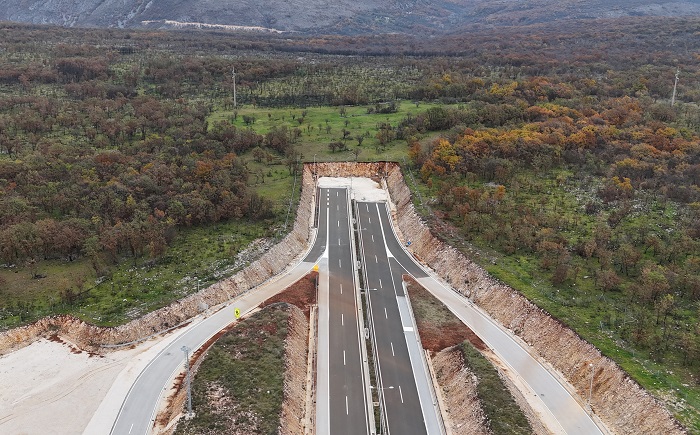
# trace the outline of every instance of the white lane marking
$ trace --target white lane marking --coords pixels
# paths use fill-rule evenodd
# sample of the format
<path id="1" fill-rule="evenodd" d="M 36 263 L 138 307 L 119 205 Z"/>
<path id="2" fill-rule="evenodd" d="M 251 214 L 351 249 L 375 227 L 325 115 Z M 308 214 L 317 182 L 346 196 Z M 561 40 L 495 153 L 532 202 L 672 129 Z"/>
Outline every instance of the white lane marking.
<path id="1" fill-rule="evenodd" d="M 341 325 L 344 326 L 344 314 L 341 313 Z"/>
<path id="2" fill-rule="evenodd" d="M 343 288 L 341 283 L 340 285 L 340 294 L 344 293 L 343 292 Z"/>
<path id="3" fill-rule="evenodd" d="M 368 217 L 368 220 L 371 225 L 371 217 Z"/>
<path id="4" fill-rule="evenodd" d="M 374 241 L 374 235 L 372 233 L 371 237 L 373 243 Z"/>
<path id="5" fill-rule="evenodd" d="M 401 403 L 404 403 L 404 401 L 402 393 L 401 386 L 397 387 L 399 388 L 400 397 L 401 399 Z"/>
<path id="6" fill-rule="evenodd" d="M 338 228 L 340 225 L 340 221 L 338 221 L 338 226 L 337 224 Z"/>
<path id="7" fill-rule="evenodd" d="M 382 282 L 380 278 L 379 281 L 379 287 L 382 288 L 383 286 L 382 287 Z"/>
<path id="8" fill-rule="evenodd" d="M 386 307 L 384 307 L 385 317 L 386 318 L 388 319 L 388 315 L 387 312 Z"/>
<path id="9" fill-rule="evenodd" d="M 349 415 L 348 404 L 348 397 L 347 394 L 345 398 L 346 410 L 346 415 Z"/>
<path id="10" fill-rule="evenodd" d="M 337 205 L 337 211 L 339 211 L 339 205 Z"/>
<path id="11" fill-rule="evenodd" d="M 375 257 L 375 263 L 378 263 L 378 260 L 376 254 Z"/>
<path id="12" fill-rule="evenodd" d="M 343 350 L 343 360 L 345 366 L 346 364 L 346 352 L 347 351 Z"/>
<path id="13" fill-rule="evenodd" d="M 341 244 L 341 240 L 339 237 L 338 242 L 339 247 Z"/>
<path id="14" fill-rule="evenodd" d="M 395 356 L 394 348 L 393 346 L 393 342 L 390 342 L 392 354 L 392 356 Z"/>
<path id="15" fill-rule="evenodd" d="M 368 203 L 366 205 L 366 211 L 369 212 Z"/>
<path id="16" fill-rule="evenodd" d="M 339 268 L 342 268 L 341 259 L 339 259 Z"/>
<path id="17" fill-rule="evenodd" d="M 128 433 L 131 434 L 134 424 L 135 423 L 132 423 Z"/>

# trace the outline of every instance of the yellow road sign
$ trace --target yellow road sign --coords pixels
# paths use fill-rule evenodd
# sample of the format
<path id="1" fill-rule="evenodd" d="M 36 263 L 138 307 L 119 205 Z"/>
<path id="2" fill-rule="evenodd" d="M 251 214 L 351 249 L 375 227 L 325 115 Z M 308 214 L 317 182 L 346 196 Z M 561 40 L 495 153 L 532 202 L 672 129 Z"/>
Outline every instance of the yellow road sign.
<path id="1" fill-rule="evenodd" d="M 235 308 L 234 311 L 235 317 L 236 319 L 240 318 L 241 314 L 240 310 L 239 308 Z"/>
<path id="2" fill-rule="evenodd" d="M 313 270 L 317 272 L 318 272 L 319 268 L 318 264 L 316 264 L 315 266 L 314 264 Z"/>

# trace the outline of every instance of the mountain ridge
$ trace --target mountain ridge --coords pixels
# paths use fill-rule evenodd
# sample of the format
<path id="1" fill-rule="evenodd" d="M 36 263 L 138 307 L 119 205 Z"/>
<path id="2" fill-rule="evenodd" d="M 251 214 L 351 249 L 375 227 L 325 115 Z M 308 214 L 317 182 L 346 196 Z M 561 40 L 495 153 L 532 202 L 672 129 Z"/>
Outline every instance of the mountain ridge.
<path id="1" fill-rule="evenodd" d="M 576 0 L 533 0 L 525 2 L 516 0 L 437 0 L 433 2 L 425 0 L 307 0 L 267 0 L 261 3 L 253 0 L 95 0 L 0 0 L 0 20 L 71 27 L 132 28 L 164 29 L 182 27 L 250 28 L 286 32 L 346 34 L 393 33 L 424 34 L 429 33 L 447 33 L 474 26 L 516 26 L 575 19 L 618 18 L 632 16 L 700 16 L 700 0 L 618 0 L 610 2 L 603 0 L 580 1 Z"/>

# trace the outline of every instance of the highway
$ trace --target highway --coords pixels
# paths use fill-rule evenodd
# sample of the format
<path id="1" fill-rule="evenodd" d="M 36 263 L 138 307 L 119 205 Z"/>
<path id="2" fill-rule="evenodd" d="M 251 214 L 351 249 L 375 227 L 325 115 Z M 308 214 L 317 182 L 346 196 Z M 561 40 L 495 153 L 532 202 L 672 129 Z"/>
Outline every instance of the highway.
<path id="1" fill-rule="evenodd" d="M 156 414 L 156 408 L 167 393 L 172 380 L 182 370 L 184 361 L 183 346 L 196 350 L 215 334 L 235 320 L 234 311 L 237 307 L 245 315 L 265 300 L 302 278 L 318 263 L 320 270 L 319 297 L 319 331 L 317 385 L 317 434 L 362 434 L 373 433 L 366 367 L 363 363 L 363 342 L 356 289 L 350 213 L 347 188 L 318 189 L 317 237 L 306 258 L 292 269 L 236 299 L 232 303 L 190 327 L 184 329 L 145 367 L 131 387 L 118 412 L 110 433 L 121 435 L 151 434 Z M 549 415 L 544 420 L 555 420 L 557 426 L 548 428 L 555 433 L 578 434 L 603 434 L 578 400 L 509 333 L 465 298 L 443 285 L 424 270 L 406 251 L 395 235 L 386 203 L 359 202 L 356 209 L 359 240 L 364 265 L 372 338 L 376 345 L 375 357 L 379 375 L 377 387 L 385 417 L 386 433 L 403 434 L 434 434 L 442 432 L 432 403 L 428 382 L 415 340 L 409 305 L 401 283 L 402 273 L 410 273 L 476 333 L 516 375 L 535 397 L 535 408 Z"/>
<path id="2" fill-rule="evenodd" d="M 366 281 L 365 285 L 369 308 L 370 326 L 374 346 L 378 394 L 383 410 L 384 419 L 382 423 L 387 433 L 414 435 L 442 433 L 439 417 L 433 402 L 426 368 L 423 363 L 422 349 L 418 342 L 409 302 L 404 290 L 402 276 L 406 271 L 396 260 L 388 248 L 389 239 L 395 239 L 390 225 L 383 224 L 380 218 L 380 209 L 386 209 L 383 203 L 358 202 L 356 208 L 357 216 L 358 236 Z M 419 268 L 412 268 L 412 273 L 419 277 L 429 276 Z"/>
<path id="3" fill-rule="evenodd" d="M 318 367 L 317 374 L 317 408 L 316 431 L 320 434 L 341 434 L 353 435 L 370 433 L 374 418 L 368 407 L 367 380 L 363 364 L 363 353 L 364 340 L 361 334 L 362 326 L 358 313 L 358 302 L 352 239 L 348 192 L 346 188 L 319 189 L 319 235 L 325 232 L 328 243 L 320 262 Z M 311 252 L 314 256 L 318 252 L 314 248 Z"/>

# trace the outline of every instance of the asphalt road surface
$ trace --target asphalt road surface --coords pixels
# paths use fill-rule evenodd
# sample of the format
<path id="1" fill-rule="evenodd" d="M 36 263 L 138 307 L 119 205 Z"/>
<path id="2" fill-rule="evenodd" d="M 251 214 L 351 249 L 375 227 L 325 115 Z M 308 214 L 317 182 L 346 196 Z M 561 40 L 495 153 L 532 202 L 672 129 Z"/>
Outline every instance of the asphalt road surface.
<path id="1" fill-rule="evenodd" d="M 347 189 L 342 188 L 320 189 L 319 202 L 319 236 L 325 232 L 328 242 L 320 263 L 320 279 L 323 285 L 319 285 L 319 336 L 317 412 L 317 433 L 344 434 L 353 435 L 370 433 L 372 416 L 368 410 L 365 372 L 363 368 L 363 351 L 364 341 L 361 335 L 362 328 L 358 313 L 354 259 L 351 238 L 351 222 Z M 317 252 L 315 247 L 311 252 Z"/>
<path id="2" fill-rule="evenodd" d="M 380 209 L 385 211 L 385 204 L 358 202 L 356 207 L 359 238 L 366 280 L 365 284 L 375 351 L 375 360 L 378 376 L 377 388 L 384 412 L 386 432 L 396 434 L 435 434 L 442 433 L 422 358 L 422 348 L 418 345 L 408 301 L 404 291 L 402 276 L 406 271 L 396 260 L 388 248 L 398 243 L 388 222 L 382 223 Z M 420 277 L 427 276 L 420 268 L 413 268 L 411 272 Z M 409 351 L 409 344 L 413 344 L 413 352 Z"/>

